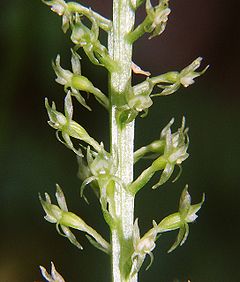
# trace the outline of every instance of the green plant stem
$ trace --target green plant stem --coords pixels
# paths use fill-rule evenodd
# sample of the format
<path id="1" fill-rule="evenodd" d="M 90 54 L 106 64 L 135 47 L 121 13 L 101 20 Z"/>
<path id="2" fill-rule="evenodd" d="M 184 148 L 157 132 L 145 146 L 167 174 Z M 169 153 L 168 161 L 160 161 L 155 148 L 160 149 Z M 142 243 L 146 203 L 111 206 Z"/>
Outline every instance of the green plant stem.
<path id="1" fill-rule="evenodd" d="M 125 104 L 125 95 L 131 86 L 132 45 L 127 42 L 126 36 L 133 28 L 135 18 L 135 14 L 130 4 L 130 0 L 113 0 L 113 27 L 109 35 L 109 53 L 113 60 L 118 63 L 121 69 L 119 71 L 111 73 L 109 80 L 109 89 L 111 100 L 110 127 L 111 131 L 111 150 L 118 166 L 117 176 L 121 178 L 126 187 L 133 179 L 133 161 L 134 121 L 124 126 L 120 125 L 117 119 L 118 108 Z M 114 197 L 116 212 L 116 218 L 115 223 L 111 229 L 112 257 L 112 282 L 137 282 L 137 274 L 130 278 L 128 276 L 131 265 L 132 237 L 134 214 L 134 196 L 122 187 L 118 185 L 115 190 Z"/>

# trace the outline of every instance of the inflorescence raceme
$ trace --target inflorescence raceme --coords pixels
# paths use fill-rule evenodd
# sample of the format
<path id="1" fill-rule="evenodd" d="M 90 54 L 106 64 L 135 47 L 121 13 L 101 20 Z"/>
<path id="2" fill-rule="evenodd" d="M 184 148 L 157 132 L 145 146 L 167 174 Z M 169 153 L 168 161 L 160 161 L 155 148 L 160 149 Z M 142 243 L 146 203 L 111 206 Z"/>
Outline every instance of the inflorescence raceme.
<path id="1" fill-rule="evenodd" d="M 79 171 L 78 175 L 82 182 L 80 194 L 86 201 L 85 188 L 89 185 L 99 200 L 104 218 L 111 230 L 116 230 L 120 219 L 116 210 L 116 205 L 114 196 L 116 189 L 123 189 L 133 197 L 145 186 L 155 174 L 160 174 L 159 181 L 151 188 L 155 189 L 162 185 L 170 179 L 177 165 L 179 168 L 189 155 L 187 151 L 189 143 L 188 130 L 185 126 L 185 118 L 183 117 L 181 126 L 176 132 L 172 132 L 173 119 L 164 127 L 158 139 L 134 152 L 134 163 L 138 162 L 143 158 L 149 158 L 153 161 L 139 176 L 130 183 L 126 184 L 117 174 L 119 164 L 117 148 L 112 148 L 117 152 L 108 152 L 105 148 L 103 142 L 98 142 L 77 122 L 73 118 L 73 98 L 88 110 L 92 110 L 86 101 L 85 93 L 90 94 L 110 113 L 113 104 L 111 94 L 108 95 L 94 85 L 82 72 L 80 60 L 79 49 L 83 50 L 91 63 L 105 68 L 110 74 L 122 72 L 122 66 L 118 61 L 113 59 L 107 47 L 102 44 L 99 35 L 101 29 L 109 35 L 112 31 L 113 23 L 96 12 L 78 3 L 61 0 L 42 1 L 50 6 L 52 11 L 62 17 L 62 29 L 64 33 L 70 30 L 70 38 L 73 44 L 71 51 L 71 70 L 64 69 L 61 65 L 59 54 L 52 64 L 56 77 L 56 82 L 63 85 L 65 93 L 64 106 L 64 113 L 58 111 L 54 102 L 50 105 L 46 97 L 45 104 L 49 118 L 49 125 L 56 130 L 57 139 L 77 155 L 79 166 Z M 208 66 L 199 71 L 202 58 L 198 57 L 189 65 L 180 71 L 173 71 L 153 77 L 147 72 L 142 71 L 140 67 L 132 63 L 132 69 L 148 77 L 140 83 L 127 88 L 116 104 L 116 119 L 120 131 L 133 121 L 140 113 L 142 117 L 147 115 L 155 97 L 171 95 L 181 87 L 187 87 L 193 84 L 195 79 L 200 76 L 207 70 Z M 148 254 L 153 261 L 153 251 L 160 234 L 174 230 L 179 230 L 176 240 L 169 250 L 170 253 L 186 241 L 189 231 L 189 223 L 194 222 L 197 217 L 196 213 L 201 207 L 204 201 L 204 196 L 199 204 L 192 205 L 187 184 L 181 195 L 178 211 L 167 216 L 158 223 L 153 220 L 153 227 L 141 237 L 137 219 L 133 222 L 130 253 L 126 259 L 128 266 L 127 277 L 133 277 L 139 270 Z M 50 196 L 46 193 L 44 198 L 39 194 L 40 201 L 46 214 L 45 219 L 56 226 L 57 231 L 78 248 L 83 249 L 73 233 L 72 229 L 84 232 L 89 240 L 94 246 L 110 255 L 113 247 L 96 231 L 81 218 L 68 210 L 62 189 L 57 184 L 56 193 L 57 205 L 51 202 Z M 134 11 L 145 2 L 146 16 L 144 20 L 123 38 L 128 44 L 132 44 L 147 32 L 150 39 L 161 34 L 165 30 L 170 10 L 168 0 L 159 0 L 158 5 L 153 6 L 150 0 L 131 0 L 131 6 Z M 41 270 L 44 277 L 47 281 L 65 281 L 52 264 L 51 276 L 42 266 Z M 177 180 L 180 174 L 173 181 Z"/>

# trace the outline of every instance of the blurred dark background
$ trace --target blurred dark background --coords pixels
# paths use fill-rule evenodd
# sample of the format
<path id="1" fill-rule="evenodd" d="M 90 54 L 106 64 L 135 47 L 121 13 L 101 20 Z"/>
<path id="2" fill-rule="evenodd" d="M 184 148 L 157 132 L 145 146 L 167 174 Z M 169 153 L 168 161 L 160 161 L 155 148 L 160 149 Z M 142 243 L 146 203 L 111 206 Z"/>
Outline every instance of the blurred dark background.
<path id="1" fill-rule="evenodd" d="M 174 184 L 169 183 L 156 191 L 151 190 L 150 185 L 140 192 L 136 199 L 136 215 L 139 219 L 141 229 L 144 233 L 151 225 L 152 219 L 158 221 L 167 214 L 177 210 L 179 196 L 184 185 L 188 183 L 194 204 L 199 202 L 204 191 L 206 195 L 206 201 L 195 224 L 191 224 L 189 237 L 185 245 L 170 254 L 166 252 L 175 238 L 176 233 L 166 234 L 159 239 L 157 248 L 154 250 L 155 260 L 149 271 L 140 273 L 140 281 L 185 282 L 189 279 L 193 282 L 240 282 L 239 253 L 239 223 L 240 208 L 239 163 L 240 155 L 239 96 L 239 13 L 234 0 L 226 1 L 213 0 L 191 1 L 171 1 L 172 12 L 165 33 L 158 38 L 150 40 L 145 36 L 134 46 L 134 61 L 144 69 L 149 70 L 155 75 L 172 70 L 180 70 L 199 56 L 204 57 L 203 66 L 210 64 L 210 69 L 191 87 L 179 90 L 175 95 L 163 98 L 157 98 L 145 119 L 138 118 L 136 125 L 136 149 L 158 137 L 161 130 L 171 118 L 175 116 L 175 129 L 180 125 L 182 114 L 186 116 L 187 124 L 190 128 L 190 157 L 184 164 L 182 177 Z M 76 176 L 77 165 L 75 156 L 55 139 L 54 131 L 47 124 L 47 117 L 44 107 L 44 97 L 55 100 L 59 108 L 62 107 L 64 93 L 62 87 L 54 82 L 54 74 L 50 63 L 57 53 L 61 54 L 64 66 L 69 66 L 71 44 L 68 36 L 64 35 L 60 27 L 60 18 L 39 0 L 14 0 L 1 2 L 0 7 L 1 94 L 0 113 L 0 205 L 1 222 L 0 243 L 0 282 L 25 282 L 42 281 L 38 266 L 43 265 L 49 269 L 51 259 L 68 282 L 85 281 L 110 281 L 110 271 L 108 257 L 88 244 L 82 233 L 78 237 L 84 246 L 84 250 L 80 252 L 64 238 L 58 235 L 53 224 L 47 223 L 43 218 L 44 214 L 38 201 L 38 193 L 48 191 L 53 198 L 56 182 L 63 187 L 70 210 L 75 212 L 108 238 L 108 229 L 102 220 L 97 202 L 92 193 L 88 192 L 91 204 L 87 205 L 79 196 L 80 182 Z M 108 142 L 108 119 L 106 113 L 93 99 L 89 99 L 89 103 L 94 110 L 91 114 L 75 103 L 75 118 L 98 140 Z M 90 78 L 97 86 L 106 91 L 107 75 L 103 69 L 92 66 L 81 52 L 83 74 Z M 111 1 L 87 0 L 83 2 L 111 18 Z M 139 22 L 144 14 L 142 8 L 138 15 Z M 136 173 L 142 168 L 138 167 Z"/>

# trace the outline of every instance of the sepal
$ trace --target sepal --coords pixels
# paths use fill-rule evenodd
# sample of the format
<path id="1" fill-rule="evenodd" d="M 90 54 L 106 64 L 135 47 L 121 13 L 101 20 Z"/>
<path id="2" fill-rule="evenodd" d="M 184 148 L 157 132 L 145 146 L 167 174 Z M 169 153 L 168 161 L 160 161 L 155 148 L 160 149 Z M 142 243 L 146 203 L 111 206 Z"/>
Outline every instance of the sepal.
<path id="1" fill-rule="evenodd" d="M 109 249 L 106 249 L 106 247 L 104 247 L 94 239 L 90 236 L 86 235 L 86 237 L 91 244 L 96 248 L 102 251 L 107 254 L 109 254 Z"/>
<path id="2" fill-rule="evenodd" d="M 65 282 L 64 278 L 58 273 L 52 261 L 51 263 L 51 274 L 48 273 L 46 269 L 42 266 L 40 266 L 41 273 L 42 275 L 46 280 L 46 281 L 51 282 Z"/>

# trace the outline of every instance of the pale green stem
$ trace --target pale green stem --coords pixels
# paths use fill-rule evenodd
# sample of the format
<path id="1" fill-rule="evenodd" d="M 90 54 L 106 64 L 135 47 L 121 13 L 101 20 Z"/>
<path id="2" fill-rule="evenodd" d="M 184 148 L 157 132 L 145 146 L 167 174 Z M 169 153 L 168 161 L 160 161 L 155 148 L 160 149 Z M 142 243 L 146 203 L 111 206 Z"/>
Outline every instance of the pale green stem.
<path id="1" fill-rule="evenodd" d="M 109 89 L 111 100 L 111 115 L 110 119 L 111 137 L 111 150 L 115 160 L 118 162 L 118 167 L 117 176 L 122 179 L 123 183 L 126 185 L 132 182 L 133 178 L 133 161 L 134 121 L 122 127 L 118 124 L 117 117 L 118 108 L 125 104 L 125 95 L 131 86 L 132 44 L 127 43 L 126 36 L 133 28 L 135 18 L 135 14 L 132 8 L 129 0 L 113 0 L 113 27 L 109 35 L 109 53 L 113 60 L 119 64 L 120 71 L 111 73 L 109 81 Z M 116 210 L 116 223 L 111 229 L 112 257 L 112 282 L 137 282 L 137 274 L 130 278 L 126 276 L 129 273 L 131 265 L 132 237 L 134 214 L 134 196 L 118 185 L 114 194 L 114 198 Z"/>

